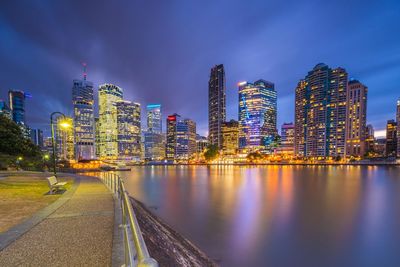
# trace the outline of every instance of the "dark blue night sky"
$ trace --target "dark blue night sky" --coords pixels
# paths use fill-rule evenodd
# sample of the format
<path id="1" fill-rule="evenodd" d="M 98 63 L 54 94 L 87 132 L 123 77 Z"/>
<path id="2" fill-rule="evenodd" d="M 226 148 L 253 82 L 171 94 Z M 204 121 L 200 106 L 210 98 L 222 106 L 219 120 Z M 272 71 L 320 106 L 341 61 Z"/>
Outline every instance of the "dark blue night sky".
<path id="1" fill-rule="evenodd" d="M 278 93 L 278 113 L 279 123 L 293 121 L 294 105 L 294 89 L 299 79 L 304 77 L 317 63 L 323 62 L 332 67 L 343 66 L 351 77 L 358 79 L 369 87 L 368 113 L 367 121 L 379 130 L 384 129 L 386 120 L 395 118 L 395 104 L 400 95 L 400 1 L 230 1 L 209 0 L 205 1 L 151 1 L 64 1 L 4 0 L 0 4 L 0 98 L 5 98 L 9 88 L 29 91 L 33 96 L 27 103 L 27 123 L 35 128 L 47 128 L 49 112 L 57 110 L 72 114 L 71 95 L 72 79 L 81 77 L 81 61 L 88 63 L 88 79 L 98 85 L 107 82 L 114 83 L 124 89 L 126 99 L 141 103 L 143 107 L 149 103 L 162 103 L 164 115 L 176 112 L 197 122 L 199 133 L 205 134 L 207 130 L 207 110 L 208 78 L 211 66 L 222 63 L 226 66 L 228 117 L 237 119 L 237 81 L 253 81 L 261 78 L 274 82 Z"/>

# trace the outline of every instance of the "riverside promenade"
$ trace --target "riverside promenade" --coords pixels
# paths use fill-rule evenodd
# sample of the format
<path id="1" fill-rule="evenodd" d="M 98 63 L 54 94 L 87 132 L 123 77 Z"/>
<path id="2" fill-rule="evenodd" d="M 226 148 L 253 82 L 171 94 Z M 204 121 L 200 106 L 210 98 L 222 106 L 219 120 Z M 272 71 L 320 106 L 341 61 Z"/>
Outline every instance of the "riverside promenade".
<path id="1" fill-rule="evenodd" d="M 72 175 L 68 177 L 74 177 L 75 181 L 71 189 L 67 191 L 57 200 L 28 219 L 4 233 L 0 233 L 0 266 L 112 266 L 112 258 L 114 223 L 114 203 L 112 194 L 99 179 L 85 176 Z"/>

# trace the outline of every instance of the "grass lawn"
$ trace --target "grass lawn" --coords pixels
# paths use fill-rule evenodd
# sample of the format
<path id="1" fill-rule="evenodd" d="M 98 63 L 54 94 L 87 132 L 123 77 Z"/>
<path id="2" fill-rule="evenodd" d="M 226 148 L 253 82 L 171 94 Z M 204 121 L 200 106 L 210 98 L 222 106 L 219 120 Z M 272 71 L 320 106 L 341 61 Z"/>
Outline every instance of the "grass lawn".
<path id="1" fill-rule="evenodd" d="M 34 213 L 48 205 L 61 196 L 62 195 L 45 195 L 49 190 L 48 184 L 44 175 L 38 174 L 14 174 L 1 179 L 0 180 L 0 233 L 6 231 L 11 228 L 11 227 L 20 223 L 34 214 Z M 67 191 L 71 187 L 73 180 L 60 178 L 59 180 L 68 182 L 66 186 Z"/>

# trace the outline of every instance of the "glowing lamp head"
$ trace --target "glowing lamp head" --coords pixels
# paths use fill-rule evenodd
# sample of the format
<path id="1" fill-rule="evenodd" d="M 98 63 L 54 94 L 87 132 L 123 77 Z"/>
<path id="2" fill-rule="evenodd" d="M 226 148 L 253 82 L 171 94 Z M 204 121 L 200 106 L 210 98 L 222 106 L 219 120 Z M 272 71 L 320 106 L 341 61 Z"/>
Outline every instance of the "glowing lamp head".
<path id="1" fill-rule="evenodd" d="M 61 128 L 67 129 L 71 127 L 71 124 L 66 120 L 62 120 L 61 122 L 60 120 L 59 126 L 60 124 Z"/>
<path id="2" fill-rule="evenodd" d="M 246 82 L 248 81 L 241 81 L 243 82 L 239 82 L 238 85 L 238 86 L 242 86 L 248 83 Z"/>
<path id="3" fill-rule="evenodd" d="M 23 160 L 23 158 L 24 157 L 20 156 L 18 158 L 19 161 Z"/>

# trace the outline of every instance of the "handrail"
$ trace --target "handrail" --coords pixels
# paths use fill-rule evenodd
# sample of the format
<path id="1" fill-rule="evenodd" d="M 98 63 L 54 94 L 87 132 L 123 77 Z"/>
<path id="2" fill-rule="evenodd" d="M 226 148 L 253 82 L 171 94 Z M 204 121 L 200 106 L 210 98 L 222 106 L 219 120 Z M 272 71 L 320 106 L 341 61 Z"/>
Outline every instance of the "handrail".
<path id="1" fill-rule="evenodd" d="M 158 267 L 158 262 L 151 258 L 148 251 L 130 201 L 129 196 L 125 188 L 124 183 L 121 177 L 114 173 L 105 172 L 98 176 L 119 201 L 121 207 L 122 213 L 123 239 L 124 239 L 124 258 L 125 262 L 124 266 L 131 267 L 135 266 L 146 267 Z"/>

